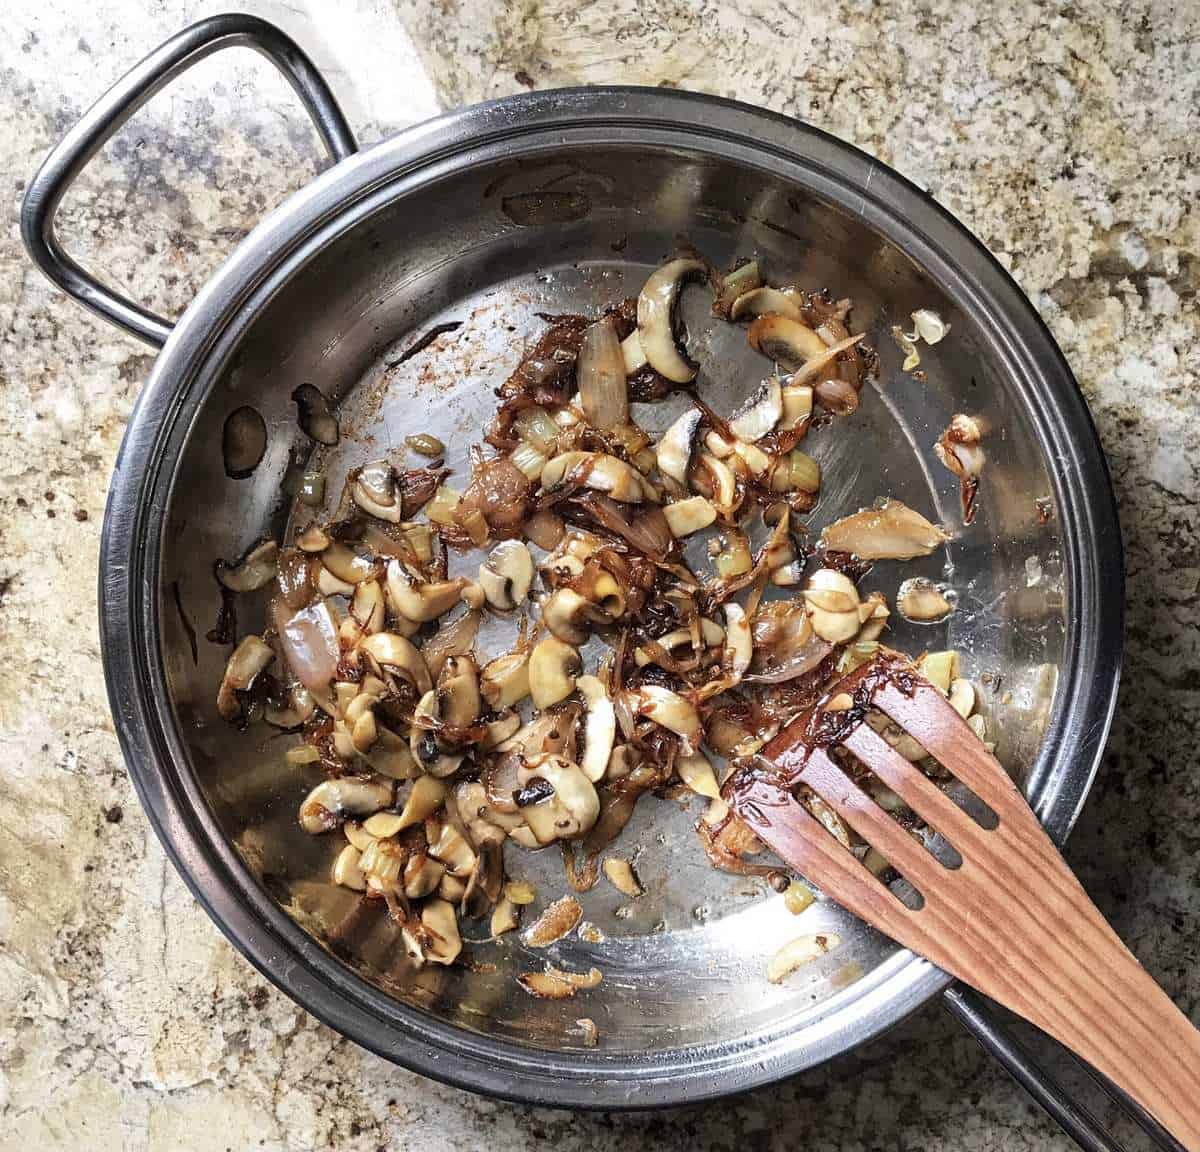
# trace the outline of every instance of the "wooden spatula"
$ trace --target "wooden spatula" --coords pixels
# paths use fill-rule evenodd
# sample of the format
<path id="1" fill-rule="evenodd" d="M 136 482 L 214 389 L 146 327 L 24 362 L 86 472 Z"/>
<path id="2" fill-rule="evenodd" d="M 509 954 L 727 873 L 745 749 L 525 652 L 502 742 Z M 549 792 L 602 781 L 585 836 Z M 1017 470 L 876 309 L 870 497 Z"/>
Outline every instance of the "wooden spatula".
<path id="1" fill-rule="evenodd" d="M 1053 845 L 1012 780 L 940 692 L 901 657 L 883 653 L 838 683 L 823 701 L 777 736 L 754 761 L 731 776 L 722 792 L 735 811 L 773 851 L 855 915 L 1049 1033 L 1122 1088 L 1193 1152 L 1200 1152 L 1200 1035 L 1112 931 Z M 995 828 L 985 828 L 864 722 L 869 708 L 888 715 L 999 817 Z M 798 802 L 793 793 L 801 783 L 819 795 L 861 837 L 876 848 L 924 899 L 919 911 L 908 907 Z M 860 778 L 867 768 L 958 851 L 962 866 L 950 868 L 884 810 L 836 762 L 839 758 Z"/>

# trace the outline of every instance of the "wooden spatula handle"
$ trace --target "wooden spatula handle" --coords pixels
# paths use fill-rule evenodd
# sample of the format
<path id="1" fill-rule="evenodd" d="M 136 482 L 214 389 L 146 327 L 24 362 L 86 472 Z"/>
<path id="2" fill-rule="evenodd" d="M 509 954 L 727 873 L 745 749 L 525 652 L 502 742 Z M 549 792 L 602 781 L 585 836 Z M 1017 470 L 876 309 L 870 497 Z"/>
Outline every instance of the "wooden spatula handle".
<path id="1" fill-rule="evenodd" d="M 1110 944 L 1078 958 L 1075 968 L 1076 991 L 1073 1020 L 1046 1029 L 1128 1093 L 1192 1152 L 1200 1152 L 1200 1033 L 1110 930 L 1085 895 L 1090 913 L 1110 936 Z M 1106 1038 L 1114 1029 L 1126 1039 L 1115 1045 Z M 1119 986 L 1120 994 L 1113 996 L 1113 985 Z"/>

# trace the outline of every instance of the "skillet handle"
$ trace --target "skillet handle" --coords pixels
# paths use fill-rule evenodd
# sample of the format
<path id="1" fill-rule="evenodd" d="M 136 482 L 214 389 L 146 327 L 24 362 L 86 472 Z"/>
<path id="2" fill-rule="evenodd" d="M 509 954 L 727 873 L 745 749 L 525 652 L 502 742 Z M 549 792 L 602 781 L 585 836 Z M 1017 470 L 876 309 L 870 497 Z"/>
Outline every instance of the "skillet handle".
<path id="1" fill-rule="evenodd" d="M 1019 1044 L 1003 1023 L 994 1006 L 981 994 L 961 983 L 955 983 L 945 992 L 943 998 L 947 1008 L 981 1045 L 1085 1152 L 1125 1152 L 1125 1146 L 1103 1127 L 1087 1107 L 1046 1071 L 1028 1051 Z M 1117 1086 L 1083 1062 L 1079 1061 L 1103 1092 L 1140 1126 L 1162 1152 L 1186 1152 L 1183 1146 L 1144 1109 Z"/>
<path id="2" fill-rule="evenodd" d="M 359 148 L 330 88 L 298 45 L 273 24 L 246 14 L 223 14 L 197 22 L 164 43 L 114 84 L 83 116 L 47 157 L 26 191 L 21 210 L 21 233 L 30 256 L 49 279 L 85 306 L 136 337 L 161 348 L 174 325 L 100 282 L 65 252 L 55 234 L 55 215 L 62 197 L 91 158 L 140 107 L 175 78 L 206 56 L 229 46 L 250 47 L 270 59 L 296 91 L 333 160 L 342 161 Z"/>

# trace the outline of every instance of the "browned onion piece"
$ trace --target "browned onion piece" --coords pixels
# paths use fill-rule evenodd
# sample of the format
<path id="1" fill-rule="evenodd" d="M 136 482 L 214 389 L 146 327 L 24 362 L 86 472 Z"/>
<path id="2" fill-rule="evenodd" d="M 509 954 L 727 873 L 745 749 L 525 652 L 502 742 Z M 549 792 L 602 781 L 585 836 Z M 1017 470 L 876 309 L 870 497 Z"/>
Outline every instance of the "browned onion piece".
<path id="1" fill-rule="evenodd" d="M 859 395 L 853 384 L 841 379 L 825 378 L 817 381 L 813 386 L 814 396 L 827 411 L 840 416 L 849 415 L 859 407 Z"/>
<path id="2" fill-rule="evenodd" d="M 481 514 L 494 535 L 501 537 L 510 537 L 520 535 L 524 527 L 531 485 L 529 480 L 508 457 L 502 456 L 483 463 L 475 470 L 471 482 L 458 505 L 458 515 L 475 509 Z"/>
<path id="3" fill-rule="evenodd" d="M 418 468 L 405 470 L 398 473 L 396 483 L 401 499 L 401 518 L 406 520 L 416 515 L 431 498 L 439 485 L 447 474 L 447 470 Z"/>
<path id="4" fill-rule="evenodd" d="M 769 864 L 754 864 L 742 858 L 743 854 L 759 843 L 750 828 L 730 812 L 722 822 L 715 827 L 708 825 L 702 817 L 696 825 L 706 856 L 712 865 L 721 870 L 741 875 L 768 876 L 777 866 Z"/>
<path id="5" fill-rule="evenodd" d="M 482 619 L 480 611 L 469 610 L 454 620 L 442 626 L 437 633 L 420 648 L 432 678 L 436 681 L 446 661 L 452 657 L 462 656 L 471 652 Z"/>
<path id="6" fill-rule="evenodd" d="M 282 600 L 292 611 L 301 608 L 311 600 L 316 590 L 314 573 L 319 562 L 313 557 L 296 549 L 285 549 L 279 556 L 277 568 L 277 583 Z"/>
<path id="7" fill-rule="evenodd" d="M 534 513 L 524 524 L 524 534 L 528 540 L 547 551 L 553 551 L 560 543 L 565 531 L 565 526 L 561 517 L 549 509 L 544 509 Z"/>
<path id="8" fill-rule="evenodd" d="M 754 653 L 748 681 L 775 684 L 794 679 L 812 671 L 832 650 L 832 646 L 813 632 L 803 603 L 798 600 L 777 600 L 761 606 L 752 621 Z"/>
<path id="9" fill-rule="evenodd" d="M 589 513 L 594 523 L 619 536 L 637 550 L 656 560 L 664 560 L 674 547 L 674 539 L 662 509 L 652 505 L 623 506 L 599 493 L 585 490 L 579 493 L 564 507 L 564 512 L 574 506 Z"/>
<path id="10" fill-rule="evenodd" d="M 288 664 L 300 682 L 320 699 L 324 699 L 337 670 L 340 655 L 336 627 L 327 606 L 320 602 L 291 613 L 283 600 L 276 600 L 273 607 L 274 623 Z"/>
<path id="11" fill-rule="evenodd" d="M 481 776 L 488 802 L 499 811 L 509 814 L 517 813 L 520 809 L 513 798 L 520 787 L 518 773 L 522 763 L 521 751 L 513 751 L 499 755 L 486 765 Z"/>
<path id="12" fill-rule="evenodd" d="M 629 408 L 623 352 L 612 319 L 606 316 L 585 330 L 580 348 L 577 367 L 577 379 L 580 403 L 586 422 L 594 428 L 604 431 L 615 429 L 627 423 L 629 418 Z"/>

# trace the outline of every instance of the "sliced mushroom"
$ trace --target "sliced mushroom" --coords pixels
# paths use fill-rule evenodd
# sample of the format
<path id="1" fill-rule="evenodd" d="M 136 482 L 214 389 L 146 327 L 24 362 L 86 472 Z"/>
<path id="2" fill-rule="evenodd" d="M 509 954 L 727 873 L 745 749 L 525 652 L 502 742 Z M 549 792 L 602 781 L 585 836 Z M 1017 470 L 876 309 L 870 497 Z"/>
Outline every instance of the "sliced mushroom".
<path id="1" fill-rule="evenodd" d="M 862 334 L 848 338 L 828 347 L 817 333 L 801 322 L 776 314 L 759 316 L 748 329 L 748 340 L 753 348 L 793 373 L 792 384 L 804 384 L 842 353 L 862 340 Z"/>
<path id="2" fill-rule="evenodd" d="M 572 484 L 608 494 L 616 500 L 628 503 L 657 502 L 657 494 L 652 486 L 635 468 L 614 456 L 597 452 L 570 451 L 552 458 L 543 469 L 541 482 L 544 489 L 550 491 L 567 484 Z"/>
<path id="3" fill-rule="evenodd" d="M 427 665 L 418 649 L 406 638 L 391 632 L 378 632 L 364 637 L 358 644 L 358 651 L 367 656 L 376 668 L 385 675 L 398 673 L 411 683 L 416 692 L 420 695 L 430 692 L 432 682 Z"/>
<path id="4" fill-rule="evenodd" d="M 480 715 L 481 701 L 477 666 L 470 654 L 447 659 L 439 679 L 437 691 L 440 717 L 443 723 L 451 728 L 462 729 L 471 726 Z"/>
<path id="5" fill-rule="evenodd" d="M 384 591 L 378 580 L 370 579 L 362 582 L 355 587 L 351 600 L 350 617 L 360 634 L 372 634 L 380 632 L 384 627 L 386 611 Z"/>
<path id="6" fill-rule="evenodd" d="M 554 754 L 543 754 L 523 762 L 518 772 L 518 780 L 522 787 L 518 802 L 526 796 L 529 801 L 520 807 L 527 824 L 540 844 L 548 844 L 557 839 L 574 839 L 587 833 L 596 822 L 599 814 L 599 799 L 593 785 L 576 764 Z M 535 780 L 543 782 L 546 787 L 529 787 Z"/>
<path id="7" fill-rule="evenodd" d="M 943 694 L 948 695 L 951 683 L 959 677 L 959 662 L 958 653 L 953 650 L 927 652 L 918 660 L 917 665 L 921 673 L 941 690 Z"/>
<path id="8" fill-rule="evenodd" d="M 360 867 L 361 856 L 359 851 L 353 844 L 346 844 L 335 859 L 332 871 L 333 882 L 338 885 L 360 891 L 365 891 L 367 887 L 367 879 Z"/>
<path id="9" fill-rule="evenodd" d="M 770 376 L 738 414 L 729 421 L 729 428 L 740 441 L 751 444 L 760 439 L 774 428 L 782 416 L 782 386 L 778 376 Z"/>
<path id="10" fill-rule="evenodd" d="M 798 937 L 786 944 L 773 955 L 768 963 L 767 974 L 768 981 L 775 984 L 782 983 L 786 977 L 800 967 L 835 949 L 840 943 L 840 937 L 835 933 L 825 933 Z"/>
<path id="11" fill-rule="evenodd" d="M 466 892 L 467 880 L 450 875 L 447 871 L 443 876 L 438 886 L 437 894 L 439 898 L 454 906 L 459 906 Z"/>
<path id="12" fill-rule="evenodd" d="M 703 736 L 703 728 L 695 706 L 678 694 L 662 686 L 653 684 L 643 684 L 627 693 L 629 705 L 635 716 L 643 716 L 681 737 L 680 750 L 685 756 L 698 748 Z"/>
<path id="13" fill-rule="evenodd" d="M 224 467 L 229 478 L 239 480 L 248 478 L 255 470 L 265 454 L 268 438 L 266 424 L 261 414 L 252 406 L 242 406 L 230 413 L 223 426 L 222 447 Z"/>
<path id="14" fill-rule="evenodd" d="M 217 709 L 222 718 L 231 721 L 237 720 L 242 714 L 242 706 L 237 694 L 249 690 L 259 675 L 274 659 L 274 651 L 259 636 L 247 635 L 238 645 L 229 659 L 217 696 Z"/>
<path id="15" fill-rule="evenodd" d="M 332 577 L 350 587 L 346 594 L 353 592 L 353 586 L 377 575 L 377 568 L 374 562 L 366 557 L 358 554 L 343 544 L 335 541 L 322 551 L 320 558 L 321 565 Z"/>
<path id="16" fill-rule="evenodd" d="M 411 855 L 405 864 L 403 874 L 403 889 L 406 897 L 413 900 L 424 898 L 437 890 L 445 873 L 445 866 L 439 861 L 433 859 L 424 852 Z"/>
<path id="17" fill-rule="evenodd" d="M 461 952 L 462 943 L 458 928 L 455 910 L 451 904 L 441 899 L 428 900 L 421 910 L 420 919 L 424 934 L 424 955 L 429 962 L 442 965 L 451 965 Z"/>
<path id="18" fill-rule="evenodd" d="M 896 605 L 902 616 L 909 621 L 921 623 L 935 622 L 943 619 L 954 611 L 954 606 L 937 586 L 927 579 L 918 577 L 904 581 L 897 592 Z"/>
<path id="19" fill-rule="evenodd" d="M 521 723 L 519 714 L 515 712 L 507 712 L 495 719 L 487 722 L 484 735 L 478 742 L 478 747 L 483 750 L 490 750 L 507 741 L 519 730 Z"/>
<path id="20" fill-rule="evenodd" d="M 447 786 L 434 776 L 418 776 L 414 780 L 400 812 L 377 812 L 364 822 L 363 829 L 370 835 L 378 839 L 394 836 L 405 829 L 421 823 L 433 815 L 443 805 L 448 794 Z"/>
<path id="21" fill-rule="evenodd" d="M 491 709 L 497 711 L 512 707 L 530 694 L 529 662 L 530 656 L 529 651 L 517 651 L 499 657 L 484 666 L 480 678 L 481 693 Z"/>
<path id="22" fill-rule="evenodd" d="M 554 637 L 547 637 L 535 645 L 530 656 L 528 673 L 530 693 L 535 707 L 543 710 L 567 698 L 574 689 L 581 663 L 579 655 L 575 648 Z"/>
<path id="23" fill-rule="evenodd" d="M 702 494 L 710 498 L 723 519 L 732 520 L 739 502 L 737 481 L 732 471 L 726 463 L 709 453 L 703 453 L 691 473 L 693 486 L 699 489 Z"/>
<path id="24" fill-rule="evenodd" d="M 750 622 L 741 606 L 731 600 L 724 605 L 724 612 L 726 620 L 724 652 L 722 662 L 727 679 L 726 687 L 731 687 L 739 683 L 750 666 L 753 655 L 753 638 Z"/>
<path id="25" fill-rule="evenodd" d="M 420 651 L 432 677 L 438 677 L 445 663 L 451 657 L 468 654 L 472 651 L 482 619 L 481 612 L 471 609 L 453 620 L 442 624 L 437 633 L 424 644 Z"/>
<path id="26" fill-rule="evenodd" d="M 330 546 L 332 540 L 316 523 L 308 525 L 297 537 L 295 541 L 297 548 L 306 553 L 319 553 Z"/>
<path id="27" fill-rule="evenodd" d="M 465 836 L 448 820 L 442 820 L 440 824 L 436 821 L 429 821 L 426 825 L 426 837 L 429 844 L 428 851 L 431 856 L 444 864 L 449 875 L 466 880 L 470 877 L 478 859 L 477 855 Z M 431 831 L 430 824 L 438 824 L 437 828 Z"/>
<path id="28" fill-rule="evenodd" d="M 342 826 L 342 830 L 348 842 L 354 846 L 360 853 L 366 851 L 375 838 L 367 833 L 360 822 L 352 819 L 346 819 Z"/>
<path id="29" fill-rule="evenodd" d="M 720 791 L 715 773 L 709 760 L 702 752 L 698 751 L 690 755 L 677 757 L 675 764 L 676 771 L 682 781 L 692 792 L 710 799 L 720 799 Z"/>
<path id="30" fill-rule="evenodd" d="M 376 717 L 376 736 L 372 745 L 364 754 L 367 763 L 376 772 L 397 780 L 405 780 L 413 778 L 419 774 L 419 770 L 411 753 L 408 741 L 385 725 L 380 723 Z"/>
<path id="31" fill-rule="evenodd" d="M 820 638 L 830 643 L 842 643 L 852 639 L 859 631 L 862 622 L 859 614 L 860 600 L 854 583 L 842 573 L 833 569 L 818 569 L 808 580 L 804 594 L 812 630 Z"/>
<path id="32" fill-rule="evenodd" d="M 279 552 L 278 546 L 272 538 L 266 538 L 254 546 L 234 566 L 219 560 L 215 567 L 216 577 L 223 587 L 235 593 L 244 593 L 260 589 L 276 577 Z"/>
<path id="33" fill-rule="evenodd" d="M 310 439 L 328 446 L 336 445 L 339 440 L 339 430 L 337 418 L 333 414 L 327 397 L 311 383 L 304 383 L 293 391 L 292 398 L 298 407 L 298 422 L 301 429 Z"/>
<path id="34" fill-rule="evenodd" d="M 523 941 L 528 947 L 545 948 L 566 936 L 577 926 L 582 918 L 583 909 L 573 896 L 565 896 L 550 904 L 523 934 Z"/>
<path id="35" fill-rule="evenodd" d="M 828 550 L 851 553 L 865 560 L 906 559 L 927 555 L 950 538 L 947 533 L 898 500 L 888 499 L 876 507 L 865 509 L 830 524 L 822 534 L 821 543 Z"/>
<path id="36" fill-rule="evenodd" d="M 779 313 L 761 315 L 751 324 L 748 334 L 749 344 L 763 355 L 788 369 L 794 369 L 808 361 L 826 354 L 829 350 L 817 333 L 798 318 Z"/>
<path id="37" fill-rule="evenodd" d="M 782 414 L 777 428 L 782 431 L 794 431 L 811 418 L 813 405 L 813 389 L 810 385 L 793 383 L 788 380 L 783 383 L 781 399 Z"/>
<path id="38" fill-rule="evenodd" d="M 533 559 L 526 545 L 518 540 L 506 540 L 494 547 L 479 571 L 478 581 L 483 590 L 489 605 L 497 611 L 511 611 L 523 603 L 528 595 L 534 573 Z"/>
<path id="39" fill-rule="evenodd" d="M 502 845 L 505 835 L 496 829 L 496 838 L 477 844 L 478 859 L 469 879 L 461 904 L 461 914 L 474 919 L 487 915 L 500 897 L 502 878 Z"/>
<path id="40" fill-rule="evenodd" d="M 448 611 L 459 601 L 467 581 L 461 578 L 432 582 L 423 582 L 412 579 L 399 560 L 391 559 L 387 567 L 387 597 L 393 612 L 415 623 L 424 623 L 434 620 Z"/>
<path id="41" fill-rule="evenodd" d="M 730 319 L 738 320 L 748 316 L 758 316 L 774 314 L 796 322 L 803 322 L 803 311 L 795 293 L 768 287 L 758 287 L 737 297 L 730 309 Z"/>
<path id="42" fill-rule="evenodd" d="M 663 435 L 656 448 L 656 462 L 661 473 L 682 485 L 686 484 L 688 467 L 691 460 L 696 433 L 703 416 L 699 408 L 689 408 L 674 421 Z"/>
<path id="43" fill-rule="evenodd" d="M 584 732 L 584 753 L 579 766 L 584 775 L 590 782 L 595 783 L 604 777 L 611 756 L 616 729 L 614 705 L 603 681 L 593 675 L 585 675 L 578 679 L 576 686 L 585 699 L 587 710 Z"/>
<path id="44" fill-rule="evenodd" d="M 519 907 L 506 897 L 502 897 L 493 910 L 489 925 L 491 936 L 496 937 L 515 930 L 519 925 Z"/>
<path id="45" fill-rule="evenodd" d="M 951 683 L 948 695 L 951 704 L 964 720 L 970 716 L 976 704 L 976 694 L 973 684 L 965 678 L 956 678 Z"/>
<path id="46" fill-rule="evenodd" d="M 643 287 L 638 300 L 638 331 L 641 347 L 651 367 L 662 376 L 675 383 L 688 383 L 695 377 L 697 370 L 679 351 L 674 334 L 674 307 L 685 277 L 706 273 L 705 266 L 698 259 L 682 258 L 668 262 L 653 273 Z"/>
<path id="47" fill-rule="evenodd" d="M 375 460 L 364 465 L 352 476 L 351 493 L 354 503 L 367 514 L 392 523 L 399 523 L 402 518 L 402 501 L 398 489 L 395 469 L 387 460 Z"/>
<path id="48" fill-rule="evenodd" d="M 435 732 L 441 725 L 439 694 L 436 690 L 430 690 L 422 696 L 415 709 L 410 737 L 410 750 L 422 771 L 433 777 L 443 778 L 452 775 L 464 760 L 465 753 L 444 749 Z"/>
<path id="49" fill-rule="evenodd" d="M 695 496 L 664 505 L 663 512 L 672 535 L 678 539 L 709 527 L 717 519 L 717 508 L 704 496 Z"/>
<path id="50" fill-rule="evenodd" d="M 296 729 L 311 717 L 315 710 L 316 703 L 311 693 L 302 685 L 297 683 L 290 685 L 285 704 L 265 707 L 263 717 L 269 725 L 287 730 Z"/>
<path id="51" fill-rule="evenodd" d="M 392 803 L 393 785 L 391 781 L 346 776 L 323 781 L 311 790 L 298 811 L 301 827 L 310 834 L 318 834 L 335 828 L 347 815 L 359 817 L 371 815 Z"/>
<path id="52" fill-rule="evenodd" d="M 579 645 L 584 643 L 590 634 L 590 621 L 593 615 L 593 604 L 573 588 L 562 587 L 551 593 L 542 604 L 542 618 L 550 632 L 558 639 L 569 645 Z"/>
<path id="53" fill-rule="evenodd" d="M 636 875 L 630 861 L 624 858 L 608 857 L 603 862 L 602 869 L 606 877 L 622 894 L 635 899 L 643 895 L 644 889 Z"/>

